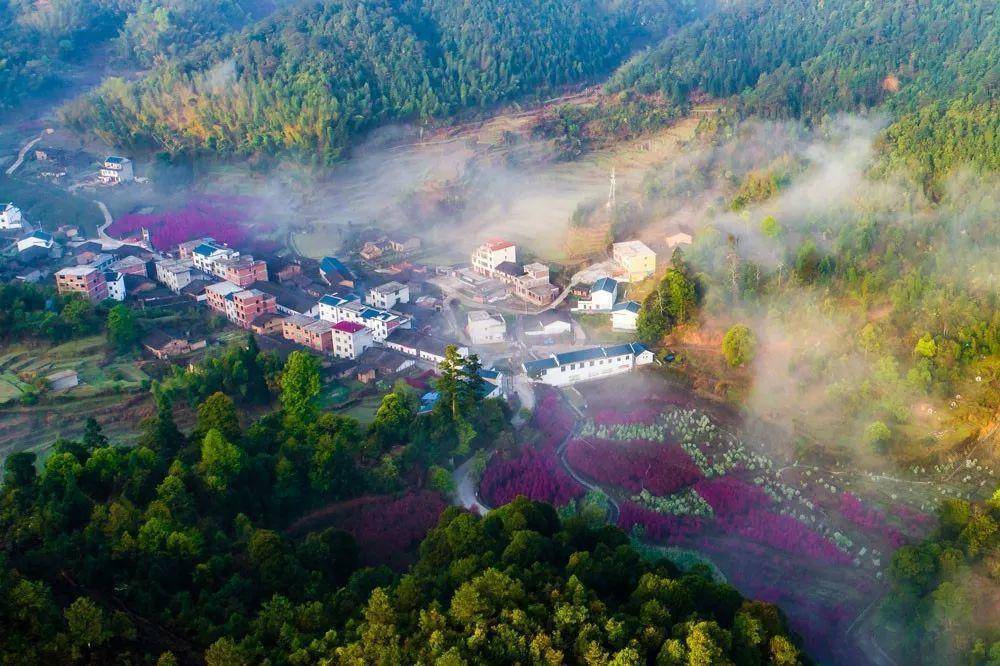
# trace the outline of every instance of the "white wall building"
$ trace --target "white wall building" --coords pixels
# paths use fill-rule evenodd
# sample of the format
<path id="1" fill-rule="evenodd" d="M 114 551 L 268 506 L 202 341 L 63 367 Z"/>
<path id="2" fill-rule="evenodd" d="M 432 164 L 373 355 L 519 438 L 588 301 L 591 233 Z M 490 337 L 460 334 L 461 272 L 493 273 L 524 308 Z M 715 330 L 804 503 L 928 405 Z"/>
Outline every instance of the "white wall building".
<path id="1" fill-rule="evenodd" d="M 449 343 L 440 339 L 411 330 L 395 330 L 385 341 L 385 346 L 390 349 L 437 365 L 445 360 L 445 352 Z M 456 344 L 456 350 L 460 356 L 467 357 L 469 353 L 468 347 Z"/>
<path id="2" fill-rule="evenodd" d="M 477 345 L 501 343 L 505 340 L 507 328 L 506 322 L 502 316 L 484 311 L 476 310 L 468 312 L 468 321 L 466 330 L 472 343 Z"/>
<path id="3" fill-rule="evenodd" d="M 21 210 L 12 203 L 6 203 L 0 210 L 0 229 L 5 230 L 18 230 L 23 229 L 24 225 L 23 216 Z"/>
<path id="4" fill-rule="evenodd" d="M 155 263 L 157 281 L 161 283 L 173 292 L 178 293 L 193 280 L 193 261 L 189 260 L 180 260 L 168 259 Z"/>
<path id="5" fill-rule="evenodd" d="M 474 270 L 486 274 L 492 274 L 499 264 L 506 262 L 516 263 L 516 247 L 512 242 L 500 239 L 490 239 L 474 250 L 471 257 L 471 262 Z"/>
<path id="6" fill-rule="evenodd" d="M 122 273 L 114 271 L 105 271 L 104 274 L 108 290 L 108 297 L 120 302 L 125 300 L 127 293 L 124 276 Z"/>
<path id="7" fill-rule="evenodd" d="M 410 290 L 408 286 L 397 281 L 391 281 L 389 282 L 369 289 L 365 299 L 368 304 L 378 308 L 386 309 L 390 309 L 401 303 L 409 303 L 410 299 Z"/>
<path id="8" fill-rule="evenodd" d="M 581 300 L 574 309 L 580 311 L 609 311 L 613 308 L 618 296 L 618 282 L 610 277 L 605 277 L 596 281 L 591 288 L 589 300 Z"/>
<path id="9" fill-rule="evenodd" d="M 54 242 L 52 235 L 45 231 L 37 230 L 17 241 L 17 248 L 20 253 L 32 247 L 40 247 L 47 250 L 52 249 Z"/>
<path id="10" fill-rule="evenodd" d="M 356 359 L 363 354 L 365 350 L 373 346 L 374 342 L 371 331 L 362 324 L 348 321 L 341 321 L 332 326 L 333 346 L 332 351 L 334 355 L 341 358 Z"/>
<path id="11" fill-rule="evenodd" d="M 100 169 L 99 176 L 99 181 L 105 184 L 115 185 L 127 182 L 132 182 L 134 179 L 134 174 L 133 163 L 129 158 L 117 156 L 108 156 L 103 163 Z"/>
<path id="12" fill-rule="evenodd" d="M 524 317 L 522 328 L 525 336 L 557 336 L 572 333 L 572 322 L 570 317 L 564 312 L 556 310 L 548 310 L 535 316 Z"/>
<path id="13" fill-rule="evenodd" d="M 640 343 L 635 342 L 626 344 L 577 350 L 559 354 L 553 354 L 546 358 L 525 362 L 523 366 L 530 379 L 535 382 L 555 386 L 561 386 L 608 377 L 633 371 L 636 367 L 651 364 L 654 360 L 653 353 Z"/>
<path id="14" fill-rule="evenodd" d="M 344 297 L 332 295 L 326 295 L 320 299 L 318 305 L 319 315 L 322 320 L 333 322 L 348 321 L 362 324 L 371 331 L 373 339 L 377 342 L 382 342 L 396 329 L 411 329 L 411 321 L 410 317 L 394 311 L 372 307 L 362 304 L 357 296 L 351 295 Z"/>
<path id="15" fill-rule="evenodd" d="M 192 260 L 194 265 L 197 269 L 209 274 L 225 278 L 225 271 L 219 271 L 218 262 L 224 259 L 229 259 L 239 255 L 238 251 L 209 242 L 198 245 L 192 252 Z"/>
<path id="16" fill-rule="evenodd" d="M 639 303 L 635 301 L 625 301 L 615 305 L 612 309 L 611 315 L 612 327 L 615 330 L 628 331 L 636 330 L 637 326 L 638 315 L 641 307 Z"/>

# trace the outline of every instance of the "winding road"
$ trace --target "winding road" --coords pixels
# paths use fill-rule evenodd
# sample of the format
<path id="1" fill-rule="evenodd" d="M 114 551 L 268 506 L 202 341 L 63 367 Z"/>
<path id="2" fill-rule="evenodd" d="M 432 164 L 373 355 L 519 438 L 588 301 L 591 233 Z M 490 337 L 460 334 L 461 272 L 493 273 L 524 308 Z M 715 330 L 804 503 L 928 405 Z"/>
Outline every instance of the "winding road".
<path id="1" fill-rule="evenodd" d="M 30 140 L 20 149 L 16 161 L 7 168 L 5 172 L 6 175 L 12 175 L 23 163 L 28 151 L 42 139 L 46 133 L 51 133 L 52 130 L 46 129 L 41 132 L 37 137 Z"/>
<path id="2" fill-rule="evenodd" d="M 566 437 L 556 450 L 557 458 L 564 469 L 576 482 L 588 489 L 588 491 L 597 492 L 605 496 L 609 502 L 608 517 L 609 524 L 617 526 L 620 515 L 620 507 L 617 501 L 600 487 L 588 481 L 575 472 L 565 459 L 565 452 L 568 447 L 569 442 L 573 440 L 580 430 L 580 422 L 576 423 L 572 431 Z"/>

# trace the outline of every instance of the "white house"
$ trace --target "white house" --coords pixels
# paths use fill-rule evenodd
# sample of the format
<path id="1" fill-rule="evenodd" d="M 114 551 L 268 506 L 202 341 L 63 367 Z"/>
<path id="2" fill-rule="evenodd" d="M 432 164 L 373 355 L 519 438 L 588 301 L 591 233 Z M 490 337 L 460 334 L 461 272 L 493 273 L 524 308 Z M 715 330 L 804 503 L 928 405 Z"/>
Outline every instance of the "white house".
<path id="1" fill-rule="evenodd" d="M 437 364 L 439 364 L 445 360 L 445 352 L 449 343 L 434 337 L 411 330 L 394 330 L 385 341 L 385 347 L 404 354 Z M 469 353 L 467 346 L 455 345 L 459 355 L 466 358 Z"/>
<path id="2" fill-rule="evenodd" d="M 120 302 L 125 300 L 127 293 L 124 276 L 122 273 L 114 271 L 105 271 L 104 274 L 108 290 L 108 297 Z"/>
<path id="3" fill-rule="evenodd" d="M 580 382 L 603 378 L 633 371 L 636 367 L 649 364 L 654 361 L 653 353 L 640 343 L 635 342 L 613 346 L 584 349 L 558 354 L 553 354 L 546 358 L 524 362 L 523 368 L 533 382 L 556 386 L 564 386 Z"/>
<path id="4" fill-rule="evenodd" d="M 213 242 L 204 242 L 197 246 L 192 252 L 191 258 L 195 267 L 203 272 L 225 278 L 224 271 L 220 271 L 218 265 L 221 260 L 235 257 L 239 255 L 237 251 L 217 244 Z"/>
<path id="5" fill-rule="evenodd" d="M 342 321 L 349 321 L 362 324 L 371 331 L 373 339 L 377 342 L 383 342 L 395 329 L 409 329 L 411 325 L 411 318 L 398 312 L 368 306 L 361 303 L 357 296 L 351 295 L 344 297 L 333 295 L 326 295 L 319 300 L 318 307 L 320 319 L 334 323 Z"/>
<path id="6" fill-rule="evenodd" d="M 514 243 L 500 239 L 490 239 L 475 249 L 471 256 L 472 267 L 477 272 L 487 275 L 492 275 L 500 264 L 508 262 L 516 265 L 516 247 Z"/>
<path id="7" fill-rule="evenodd" d="M 637 326 L 638 315 L 641 307 L 639 303 L 635 301 L 625 301 L 615 305 L 612 309 L 611 315 L 612 327 L 615 330 L 620 330 L 627 331 L 636 330 Z"/>
<path id="8" fill-rule="evenodd" d="M 333 325 L 332 330 L 333 347 L 332 351 L 334 355 L 341 358 L 356 359 L 363 354 L 365 350 L 373 346 L 374 342 L 371 331 L 362 324 L 356 322 L 342 321 Z"/>
<path id="9" fill-rule="evenodd" d="M 472 343 L 477 345 L 501 343 L 505 340 L 507 328 L 506 322 L 502 316 L 484 311 L 475 310 L 468 313 L 468 321 L 466 329 Z"/>
<path id="10" fill-rule="evenodd" d="M 591 288 L 590 293 L 590 299 L 579 301 L 575 310 L 580 311 L 611 311 L 618 297 L 618 282 L 610 277 L 605 277 L 596 281 Z"/>
<path id="11" fill-rule="evenodd" d="M 37 230 L 17 241 L 17 248 L 20 253 L 32 247 L 40 247 L 44 249 L 49 250 L 53 247 L 54 243 L 53 236 L 49 233 L 41 230 Z"/>
<path id="12" fill-rule="evenodd" d="M 22 213 L 20 209 L 12 203 L 6 203 L 0 211 L 0 229 L 5 230 L 18 230 L 23 229 L 24 225 Z"/>
<path id="13" fill-rule="evenodd" d="M 129 158 L 117 156 L 108 156 L 103 163 L 100 169 L 99 176 L 99 181 L 105 184 L 115 185 L 127 182 L 132 182 L 134 179 L 134 171 L 132 162 Z"/>
<path id="14" fill-rule="evenodd" d="M 400 303 L 409 303 L 410 299 L 410 291 L 408 286 L 397 281 L 391 281 L 369 289 L 366 295 L 366 302 L 373 306 L 384 309 L 389 309 L 394 307 Z"/>
<path id="15" fill-rule="evenodd" d="M 49 375 L 45 378 L 49 388 L 52 390 L 64 390 L 76 387 L 79 383 L 78 373 L 75 370 L 67 369 Z"/>
<path id="16" fill-rule="evenodd" d="M 192 281 L 193 262 L 190 260 L 180 260 L 169 259 L 160 261 L 155 264 L 156 276 L 157 281 L 161 283 L 173 292 L 178 293 Z"/>
<path id="17" fill-rule="evenodd" d="M 523 331 L 526 336 L 546 336 L 551 337 L 572 333 L 572 321 L 568 314 L 562 311 L 548 310 L 537 315 L 525 317 L 522 324 Z"/>

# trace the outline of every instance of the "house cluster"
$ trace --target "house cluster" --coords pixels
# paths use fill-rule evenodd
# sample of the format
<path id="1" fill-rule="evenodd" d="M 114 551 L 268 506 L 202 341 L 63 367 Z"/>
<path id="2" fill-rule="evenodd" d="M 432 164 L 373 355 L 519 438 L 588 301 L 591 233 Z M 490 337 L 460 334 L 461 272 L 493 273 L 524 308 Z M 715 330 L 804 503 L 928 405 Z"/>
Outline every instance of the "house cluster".
<path id="1" fill-rule="evenodd" d="M 558 292 L 558 288 L 551 284 L 549 266 L 536 262 L 523 265 L 517 262 L 517 249 L 514 243 L 501 239 L 490 239 L 476 248 L 471 255 L 471 273 L 501 284 L 506 295 L 510 295 L 537 306 L 545 306 L 552 302 Z M 482 291 L 489 291 L 489 284 L 467 276 L 465 280 Z"/>
<path id="2" fill-rule="evenodd" d="M 390 257 L 396 258 L 411 255 L 417 252 L 421 249 L 422 244 L 419 238 L 398 233 L 386 234 L 371 229 L 370 237 L 363 239 L 361 247 L 358 253 L 361 259 L 367 262 L 375 262 Z"/>
<path id="3" fill-rule="evenodd" d="M 587 298 L 581 298 L 573 309 L 578 312 L 597 313 L 606 313 L 610 315 L 613 329 L 624 331 L 636 329 L 640 307 L 639 303 L 633 300 L 627 300 L 619 301 L 621 286 L 618 281 L 610 277 L 604 277 L 596 281 L 590 286 Z"/>

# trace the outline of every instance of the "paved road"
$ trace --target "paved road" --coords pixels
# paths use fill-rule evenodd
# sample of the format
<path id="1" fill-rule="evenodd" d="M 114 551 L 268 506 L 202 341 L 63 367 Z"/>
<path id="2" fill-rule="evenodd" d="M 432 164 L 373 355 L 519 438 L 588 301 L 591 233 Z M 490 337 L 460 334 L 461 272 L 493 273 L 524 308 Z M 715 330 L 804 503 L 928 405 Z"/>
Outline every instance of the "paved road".
<path id="1" fill-rule="evenodd" d="M 590 491 L 599 492 L 607 498 L 609 503 L 608 518 L 608 523 L 612 525 L 617 525 L 620 514 L 620 507 L 614 498 L 607 494 L 598 486 L 590 482 L 578 474 L 567 462 L 565 458 L 565 452 L 569 444 L 577 435 L 581 424 L 577 422 L 573 429 L 558 447 L 556 453 L 559 461 L 566 472 L 576 481 Z"/>
<path id="2" fill-rule="evenodd" d="M 27 142 L 20 150 L 16 161 L 5 171 L 6 175 L 12 175 L 23 163 L 27 153 L 30 149 L 42 139 L 46 132 L 50 132 L 52 130 L 45 130 L 35 138 Z"/>
<path id="3" fill-rule="evenodd" d="M 464 508 L 475 511 L 484 516 L 489 512 L 489 508 L 480 501 L 477 492 L 476 481 L 473 477 L 472 468 L 475 461 L 474 456 L 455 469 L 452 476 L 455 488 L 455 502 Z"/>

